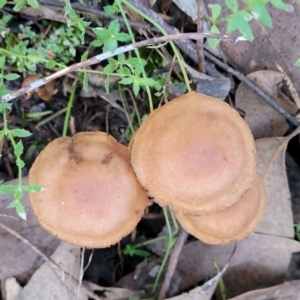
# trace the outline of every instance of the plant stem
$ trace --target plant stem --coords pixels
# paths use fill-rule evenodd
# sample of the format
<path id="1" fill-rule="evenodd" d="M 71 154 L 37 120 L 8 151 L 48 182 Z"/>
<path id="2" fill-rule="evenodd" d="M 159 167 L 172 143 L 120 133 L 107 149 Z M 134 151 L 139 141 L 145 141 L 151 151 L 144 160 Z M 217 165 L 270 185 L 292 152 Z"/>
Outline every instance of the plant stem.
<path id="1" fill-rule="evenodd" d="M 135 39 L 132 30 L 122 6 L 121 3 L 124 0 L 115 0 L 123 18 L 125 24 L 128 32 L 131 37 L 133 43 L 135 43 Z M 153 110 L 153 104 L 152 97 L 150 89 L 148 85 L 146 85 L 146 89 L 148 97 L 149 105 L 149 109 L 151 113 Z M 138 49 L 135 49 L 134 51 L 140 63 L 142 66 L 141 59 Z M 146 73 L 144 68 L 143 66 L 142 71 L 143 78 L 147 78 Z"/>
<path id="2" fill-rule="evenodd" d="M 69 99 L 65 116 L 64 121 L 63 129 L 62 134 L 63 137 L 67 135 L 68 124 L 69 122 L 71 111 L 73 104 L 75 96 L 75 94 L 77 86 L 77 80 L 75 80 L 72 86 L 71 93 Z"/>
<path id="3" fill-rule="evenodd" d="M 141 16 L 150 23 L 154 26 L 165 36 L 166 36 L 169 34 L 164 30 L 165 29 L 153 20 L 126 0 L 121 0 L 124 4 Z M 189 91 L 191 91 L 191 89 L 189 81 L 184 65 L 182 58 L 176 46 L 173 42 L 170 42 L 170 44 L 175 55 L 177 59 L 183 75 L 188 92 Z"/>

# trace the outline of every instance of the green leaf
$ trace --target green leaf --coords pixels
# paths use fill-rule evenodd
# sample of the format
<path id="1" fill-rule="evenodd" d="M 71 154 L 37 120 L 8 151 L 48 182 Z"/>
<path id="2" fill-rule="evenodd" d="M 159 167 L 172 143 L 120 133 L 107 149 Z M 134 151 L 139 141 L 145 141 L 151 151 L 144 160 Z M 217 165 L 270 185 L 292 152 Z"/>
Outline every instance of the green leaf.
<path id="1" fill-rule="evenodd" d="M 219 16 L 221 12 L 221 5 L 218 4 L 214 4 L 212 7 L 211 11 L 212 15 L 212 21 L 215 21 Z"/>
<path id="2" fill-rule="evenodd" d="M 18 157 L 20 157 L 22 154 L 24 149 L 21 139 L 16 145 L 15 149 L 14 150 L 15 155 Z"/>
<path id="3" fill-rule="evenodd" d="M 3 8 L 4 6 L 7 2 L 7 0 L 0 0 L 0 8 Z"/>
<path id="4" fill-rule="evenodd" d="M 0 185 L 0 193 L 7 194 L 14 193 L 18 187 L 19 186 L 8 184 L 2 184 L 4 185 Z"/>
<path id="5" fill-rule="evenodd" d="M 116 10 L 114 6 L 112 5 L 108 5 L 104 7 L 104 11 L 107 16 L 108 16 L 112 15 L 116 13 Z"/>
<path id="6" fill-rule="evenodd" d="M 15 6 L 14 5 L 13 9 L 18 12 L 19 11 L 22 9 L 25 4 L 25 0 L 17 0 L 17 2 Z"/>
<path id="7" fill-rule="evenodd" d="M 117 40 L 115 39 L 111 39 L 105 43 L 103 49 L 104 52 L 106 52 L 110 51 L 111 53 L 115 53 L 113 52 L 117 49 L 118 45 Z"/>
<path id="8" fill-rule="evenodd" d="M 134 83 L 133 86 L 133 91 L 135 96 L 137 96 L 140 90 L 140 85 L 138 83 Z"/>
<path id="9" fill-rule="evenodd" d="M 248 40 L 251 41 L 253 40 L 253 35 L 251 27 L 247 21 L 245 21 L 240 24 L 239 29 L 240 32 L 243 36 L 244 37 Z"/>
<path id="10" fill-rule="evenodd" d="M 295 64 L 296 66 L 300 67 L 300 57 L 296 62 Z"/>
<path id="11" fill-rule="evenodd" d="M 133 249 L 132 253 L 132 257 L 134 254 L 135 256 L 146 257 L 150 256 L 150 253 L 147 251 L 139 249 Z"/>
<path id="12" fill-rule="evenodd" d="M 54 60 L 49 60 L 48 62 L 47 60 L 46 67 L 51 69 L 52 68 L 56 66 L 57 64 L 58 63 Z"/>
<path id="13" fill-rule="evenodd" d="M 27 0 L 28 3 L 31 7 L 37 9 L 35 8 L 39 8 L 39 3 L 35 0 Z"/>
<path id="14" fill-rule="evenodd" d="M 10 90 L 8 90 L 4 84 L 0 84 L 0 97 L 2 97 L 8 94 L 9 92 L 10 94 Z"/>
<path id="15" fill-rule="evenodd" d="M 28 131 L 24 129 L 16 128 L 18 129 L 13 129 L 9 130 L 11 134 L 15 137 L 20 137 L 22 138 L 31 136 L 31 133 Z"/>
<path id="16" fill-rule="evenodd" d="M 108 31 L 112 34 L 116 34 L 119 33 L 120 29 L 120 24 L 118 20 L 116 19 L 114 20 L 110 23 L 108 27 Z"/>
<path id="17" fill-rule="evenodd" d="M 111 61 L 109 64 L 104 67 L 103 72 L 105 74 L 110 74 L 114 72 L 118 67 L 118 63 L 117 65 L 116 61 Z"/>
<path id="18" fill-rule="evenodd" d="M 218 39 L 209 38 L 208 41 L 209 47 L 212 47 L 210 48 L 215 49 L 217 46 L 218 48 L 218 46 L 220 42 L 220 40 Z M 210 30 L 211 33 L 220 33 L 220 32 L 217 26 L 216 25 L 212 25 L 211 29 Z"/>
<path id="19" fill-rule="evenodd" d="M 281 0 L 270 0 L 270 3 L 275 7 L 278 9 L 285 10 L 286 8 L 286 4 Z"/>
<path id="20" fill-rule="evenodd" d="M 150 78 L 140 78 L 139 81 L 140 85 L 145 86 L 147 86 L 154 87 L 157 83 L 154 79 Z"/>
<path id="21" fill-rule="evenodd" d="M 5 66 L 6 56 L 2 55 L 4 56 L 0 56 L 0 67 L 1 69 Z"/>
<path id="22" fill-rule="evenodd" d="M 17 187 L 17 188 L 14 192 L 14 199 L 18 201 L 22 198 L 23 194 L 23 190 L 21 188 Z"/>
<path id="23" fill-rule="evenodd" d="M 82 54 L 81 59 L 81 61 L 86 61 L 88 56 L 88 51 L 86 51 Z"/>
<path id="24" fill-rule="evenodd" d="M 91 42 L 93 43 L 89 44 L 95 47 L 101 47 L 103 44 L 104 43 L 100 40 L 98 39 Z"/>
<path id="25" fill-rule="evenodd" d="M 16 160 L 16 164 L 20 169 L 24 168 L 25 164 L 23 160 L 19 157 L 18 156 Z"/>
<path id="26" fill-rule="evenodd" d="M 117 33 L 116 35 L 116 39 L 119 41 L 124 42 L 131 41 L 131 38 L 129 34 L 125 33 Z"/>
<path id="27" fill-rule="evenodd" d="M 40 185 L 30 184 L 31 185 L 22 186 L 23 190 L 27 192 L 39 192 L 43 189 L 42 188 Z"/>
<path id="28" fill-rule="evenodd" d="M 267 10 L 264 12 L 265 13 L 261 15 L 259 19 L 265 26 L 272 28 L 273 26 L 272 18 Z"/>
<path id="29" fill-rule="evenodd" d="M 271 28 L 273 24 L 272 23 L 272 19 L 265 6 L 265 4 L 261 3 L 257 3 L 251 10 L 251 12 L 255 19 L 259 20 L 266 26 Z"/>
<path id="30" fill-rule="evenodd" d="M 6 75 L 5 74 L 4 78 L 9 81 L 15 80 L 19 78 L 21 76 L 15 73 L 11 73 Z"/>
<path id="31" fill-rule="evenodd" d="M 83 78 L 83 89 L 87 94 L 88 90 L 88 81 L 89 81 L 87 73 L 85 71 Z"/>
<path id="32" fill-rule="evenodd" d="M 237 0 L 225 0 L 225 3 L 228 8 L 233 12 L 236 13 L 238 10 L 238 4 Z"/>
<path id="33" fill-rule="evenodd" d="M 15 208 L 16 203 L 17 202 L 13 201 L 8 205 L 8 208 Z"/>
<path id="34" fill-rule="evenodd" d="M 133 83 L 133 79 L 130 77 L 125 77 L 127 78 L 123 78 L 122 81 L 121 79 L 119 83 L 125 85 L 132 84 Z"/>
<path id="35" fill-rule="evenodd" d="M 0 103 L 0 112 L 2 113 L 6 110 L 10 111 L 12 107 L 12 104 L 10 103 Z"/>
<path id="36" fill-rule="evenodd" d="M 24 207 L 22 203 L 18 201 L 15 206 L 16 211 L 21 218 L 25 220 L 26 220 L 26 212 Z"/>

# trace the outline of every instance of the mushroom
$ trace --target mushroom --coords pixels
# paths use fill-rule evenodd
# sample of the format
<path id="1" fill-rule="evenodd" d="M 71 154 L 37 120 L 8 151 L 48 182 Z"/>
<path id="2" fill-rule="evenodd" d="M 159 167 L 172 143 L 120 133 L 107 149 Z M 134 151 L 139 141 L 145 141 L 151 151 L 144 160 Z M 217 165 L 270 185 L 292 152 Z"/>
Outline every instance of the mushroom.
<path id="1" fill-rule="evenodd" d="M 185 215 L 177 212 L 176 217 L 180 224 L 186 231 L 205 243 L 210 244 L 226 244 L 233 240 L 239 240 L 244 238 L 254 230 L 262 218 L 266 202 L 263 182 L 261 177 L 258 175 L 251 188 L 243 194 L 239 200 L 231 206 L 219 212 L 208 215 L 195 216 L 191 215 Z"/>
<path id="2" fill-rule="evenodd" d="M 236 111 L 227 104 L 215 98 L 193 92 L 191 92 L 172 100 L 149 115 L 136 133 L 132 147 L 131 159 L 132 165 L 139 181 L 149 192 L 161 206 L 171 205 L 172 210 L 185 213 L 196 214 L 210 213 L 219 211 L 233 204 L 252 184 L 256 175 L 256 152 L 254 140 L 249 127 Z"/>
<path id="3" fill-rule="evenodd" d="M 37 158 L 29 173 L 29 184 L 39 184 L 44 188 L 38 193 L 30 193 L 30 201 L 34 212 L 41 226 L 59 238 L 68 242 L 82 247 L 95 248 L 107 247 L 118 242 L 123 237 L 130 233 L 141 219 L 148 200 L 147 193 L 139 184 L 130 163 L 130 152 L 126 147 L 118 143 L 113 137 L 101 132 L 83 132 L 70 137 L 59 138 L 49 143 Z"/>

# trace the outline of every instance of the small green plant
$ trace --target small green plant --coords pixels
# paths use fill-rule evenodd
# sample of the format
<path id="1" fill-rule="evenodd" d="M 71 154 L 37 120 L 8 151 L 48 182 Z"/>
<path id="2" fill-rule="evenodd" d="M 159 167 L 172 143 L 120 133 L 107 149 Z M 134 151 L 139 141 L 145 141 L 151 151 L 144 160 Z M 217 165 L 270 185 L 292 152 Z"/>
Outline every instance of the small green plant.
<path id="1" fill-rule="evenodd" d="M 14 1 L 15 5 L 13 9 L 16 11 L 20 11 L 24 6 L 26 4 L 27 4 L 33 8 L 39 8 L 39 4 L 37 0 L 16 0 L 18 1 Z M 8 1 L 6 0 L 0 0 L 0 8 L 4 7 L 4 5 L 6 5 Z"/>
<path id="2" fill-rule="evenodd" d="M 223 22 L 227 22 L 226 33 L 230 33 L 238 30 L 243 37 L 247 40 L 252 41 L 253 39 L 253 34 L 252 29 L 249 23 L 253 19 L 259 20 L 263 24 L 268 27 L 272 27 L 273 24 L 271 15 L 269 13 L 266 7 L 267 4 L 270 3 L 276 8 L 282 10 L 286 9 L 285 3 L 281 0 L 243 0 L 244 6 L 241 10 L 238 0 L 225 0 L 225 4 L 231 12 L 231 14 L 223 18 L 219 18 L 222 10 L 222 6 L 218 4 L 214 4 L 211 9 L 211 15 L 212 16 L 208 17 L 212 25 L 210 32 L 213 33 L 220 33 L 218 25 Z M 220 41 L 215 39 L 209 39 L 209 44 L 212 49 L 218 46 Z"/>
<path id="3" fill-rule="evenodd" d="M 4 139 L 5 137 L 8 138 L 13 146 L 16 159 L 16 164 L 18 168 L 18 185 L 6 184 L 1 183 L 0 188 L 0 192 L 4 194 L 13 194 L 14 198 L 9 207 L 15 209 L 18 215 L 22 218 L 26 220 L 26 212 L 21 200 L 24 192 L 38 192 L 41 190 L 41 186 L 30 184 L 32 185 L 23 185 L 22 180 L 22 170 L 25 165 L 24 161 L 21 158 L 24 149 L 21 139 L 17 143 L 14 138 L 25 138 L 31 135 L 31 133 L 23 129 L 18 128 L 8 129 L 6 115 L 11 109 L 12 105 L 7 103 L 0 103 L 0 112 L 3 116 L 3 128 L 0 132 L 0 140 Z"/>
<path id="4" fill-rule="evenodd" d="M 140 249 L 139 246 L 132 245 L 128 244 L 122 252 L 123 252 L 123 254 L 131 256 L 135 256 L 146 257 L 150 256 L 150 253 L 148 251 Z"/>
<path id="5" fill-rule="evenodd" d="M 297 224 L 294 224 L 295 231 L 295 235 L 297 240 L 300 241 L 300 223 L 295 223 Z"/>
<path id="6" fill-rule="evenodd" d="M 300 57 L 296 62 L 295 64 L 296 66 L 300 67 Z"/>

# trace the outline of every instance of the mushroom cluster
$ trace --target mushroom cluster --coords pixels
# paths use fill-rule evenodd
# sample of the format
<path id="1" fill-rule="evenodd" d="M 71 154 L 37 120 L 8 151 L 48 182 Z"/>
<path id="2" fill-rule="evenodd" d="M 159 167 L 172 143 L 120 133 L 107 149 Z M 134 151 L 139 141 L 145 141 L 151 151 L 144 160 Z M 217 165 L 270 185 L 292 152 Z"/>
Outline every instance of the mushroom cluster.
<path id="1" fill-rule="evenodd" d="M 227 104 L 217 99 L 201 94 L 190 92 L 169 102 L 149 115 L 137 132 L 131 145 L 131 162 L 138 180 L 160 206 L 170 205 L 182 227 L 195 236 L 206 243 L 217 244 L 242 239 L 252 232 L 262 218 L 265 202 L 264 187 L 261 179 L 256 170 L 256 152 L 254 140 L 249 127 L 236 111 Z"/>
<path id="2" fill-rule="evenodd" d="M 107 247 L 116 243 L 133 230 L 141 218 L 147 204 L 148 194 L 153 197 L 162 206 L 170 205 L 182 227 L 190 233 L 206 243 L 217 244 L 242 239 L 252 232 L 262 218 L 265 202 L 263 182 L 256 169 L 256 151 L 253 137 L 248 126 L 236 111 L 227 104 L 209 96 L 191 92 L 167 103 L 150 114 L 136 133 L 128 148 L 120 144 L 112 137 L 102 132 L 83 132 L 70 137 L 59 138 L 49 143 L 37 158 L 29 173 L 29 183 L 43 186 L 42 192 L 30 194 L 30 202 L 37 219 L 44 228 L 61 239 L 82 247 Z"/>
<path id="3" fill-rule="evenodd" d="M 148 194 L 139 184 L 130 163 L 130 152 L 127 147 L 120 144 L 112 137 L 103 132 L 83 132 L 70 137 L 64 137 L 56 139 L 47 145 L 37 158 L 29 173 L 29 182 L 44 187 L 40 193 L 30 193 L 30 201 L 34 212 L 41 226 L 59 238 L 68 242 L 82 247 L 93 248 L 104 248 L 116 243 L 133 230 L 141 218 L 148 201 Z"/>

